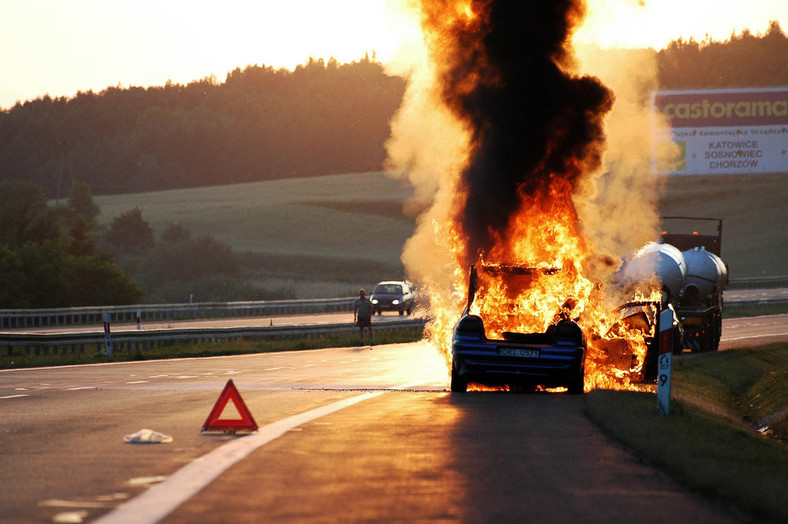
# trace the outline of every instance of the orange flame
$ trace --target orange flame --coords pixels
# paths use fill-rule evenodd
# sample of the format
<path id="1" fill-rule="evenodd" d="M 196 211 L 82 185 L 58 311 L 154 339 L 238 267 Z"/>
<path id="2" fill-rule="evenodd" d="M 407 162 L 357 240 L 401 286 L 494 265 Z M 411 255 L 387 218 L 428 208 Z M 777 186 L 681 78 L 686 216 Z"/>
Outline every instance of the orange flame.
<path id="1" fill-rule="evenodd" d="M 622 323 L 617 313 L 606 306 L 605 284 L 591 281 L 586 267 L 593 254 L 580 233 L 569 184 L 558 179 L 548 190 L 523 197 L 521 208 L 512 218 L 505 234 L 501 235 L 489 253 L 480 254 L 479 261 L 489 267 L 496 264 L 529 266 L 543 271 L 504 281 L 496 271 L 479 272 L 476 294 L 469 313 L 482 317 L 488 338 L 501 339 L 504 332 L 543 332 L 562 317 L 574 319 L 583 329 L 588 341 L 585 390 L 596 388 L 636 389 L 643 369 L 647 347 L 647 338 L 652 336 L 653 318 L 638 323 Z M 453 272 L 455 292 L 452 297 L 432 296 L 432 320 L 428 328 L 429 337 L 445 351 L 447 363 L 451 362 L 451 340 L 452 330 L 467 299 L 468 271 L 459 263 L 465 248 L 461 237 L 455 233 L 450 235 L 451 248 L 457 262 Z M 659 289 L 656 285 L 650 295 L 633 297 L 641 301 L 660 301 Z"/>

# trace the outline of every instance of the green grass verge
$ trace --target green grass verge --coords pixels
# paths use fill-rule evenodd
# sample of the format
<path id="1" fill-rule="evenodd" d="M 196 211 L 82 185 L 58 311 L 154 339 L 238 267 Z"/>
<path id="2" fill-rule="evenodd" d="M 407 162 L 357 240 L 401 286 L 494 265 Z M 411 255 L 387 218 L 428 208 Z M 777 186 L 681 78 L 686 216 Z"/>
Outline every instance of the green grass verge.
<path id="1" fill-rule="evenodd" d="M 788 507 L 785 503 L 785 495 L 788 491 L 788 447 L 782 438 L 788 437 L 785 431 L 788 401 L 788 344 L 776 344 L 759 348 L 696 355 L 685 355 L 674 360 L 671 415 L 658 415 L 655 394 L 646 392 L 591 391 L 586 397 L 586 409 L 590 419 L 649 463 L 661 468 L 690 489 L 736 505 L 759 518 L 783 522 L 788 521 Z M 776 437 L 763 436 L 754 427 L 766 419 Z"/>
<path id="2" fill-rule="evenodd" d="M 359 336 L 357 332 L 343 334 L 285 340 L 279 340 L 216 342 L 208 342 L 196 344 L 174 344 L 160 348 L 130 351 L 114 351 L 112 357 L 102 356 L 86 349 L 85 353 L 50 355 L 25 354 L 25 348 L 15 348 L 11 354 L 4 350 L 0 357 L 0 369 L 23 368 L 85 364 L 104 362 L 117 362 L 230 355 L 250 354 L 341 347 L 353 347 L 359 345 Z M 415 329 L 375 331 L 375 339 L 376 345 L 414 342 L 423 339 L 423 330 Z"/>

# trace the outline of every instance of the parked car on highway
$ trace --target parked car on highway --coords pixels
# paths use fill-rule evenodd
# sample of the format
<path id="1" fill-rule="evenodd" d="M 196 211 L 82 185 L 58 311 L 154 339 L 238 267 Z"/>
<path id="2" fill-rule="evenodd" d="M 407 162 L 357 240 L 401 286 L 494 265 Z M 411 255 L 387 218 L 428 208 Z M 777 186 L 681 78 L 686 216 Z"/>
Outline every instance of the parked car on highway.
<path id="1" fill-rule="evenodd" d="M 520 266 L 481 266 L 472 268 L 469 285 L 468 302 L 464 312 L 454 328 L 452 342 L 451 392 L 466 392 L 469 383 L 491 386 L 508 386 L 530 388 L 537 386 L 568 388 L 569 393 L 579 394 L 584 392 L 584 374 L 587 345 L 585 336 L 579 325 L 570 319 L 560 318 L 543 333 L 504 332 L 501 339 L 487 339 L 483 318 L 469 313 L 477 288 L 477 271 L 495 271 L 497 278 L 502 278 L 533 275 L 545 270 Z"/>
<path id="2" fill-rule="evenodd" d="M 401 316 L 406 312 L 410 316 L 414 307 L 415 299 L 415 291 L 413 287 L 410 283 L 403 281 L 384 281 L 377 284 L 370 298 L 374 313 L 380 315 L 382 311 L 397 311 Z"/>

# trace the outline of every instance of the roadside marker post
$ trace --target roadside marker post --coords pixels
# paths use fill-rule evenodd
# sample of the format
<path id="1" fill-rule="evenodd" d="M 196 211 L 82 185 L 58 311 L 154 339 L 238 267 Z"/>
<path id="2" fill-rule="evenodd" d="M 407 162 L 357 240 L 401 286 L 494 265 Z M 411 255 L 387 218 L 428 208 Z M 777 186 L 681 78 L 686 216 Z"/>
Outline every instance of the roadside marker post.
<path id="1" fill-rule="evenodd" d="M 110 325 L 111 317 L 109 313 L 103 313 L 102 316 L 105 338 L 105 352 L 107 356 L 112 357 L 112 345 L 110 329 Z"/>
<path id="2" fill-rule="evenodd" d="M 222 431 L 230 433 L 234 433 L 237 431 L 248 431 L 252 432 L 258 430 L 258 426 L 235 386 L 232 379 L 228 379 L 228 381 L 212 409 L 208 417 L 202 427 L 202 432 L 209 431 Z M 222 414 L 229 401 L 231 400 L 240 418 L 234 419 L 223 419 Z"/>
<path id="3" fill-rule="evenodd" d="M 658 372 L 657 395 L 658 412 L 665 415 L 669 414 L 670 410 L 671 379 L 673 350 L 672 346 L 674 325 L 673 327 L 674 315 L 672 309 L 666 309 L 659 314 L 658 327 L 659 332 L 658 335 L 659 346 L 658 359 Z"/>
<path id="4" fill-rule="evenodd" d="M 141 330 L 141 311 L 137 311 L 136 317 L 137 329 L 137 330 Z"/>

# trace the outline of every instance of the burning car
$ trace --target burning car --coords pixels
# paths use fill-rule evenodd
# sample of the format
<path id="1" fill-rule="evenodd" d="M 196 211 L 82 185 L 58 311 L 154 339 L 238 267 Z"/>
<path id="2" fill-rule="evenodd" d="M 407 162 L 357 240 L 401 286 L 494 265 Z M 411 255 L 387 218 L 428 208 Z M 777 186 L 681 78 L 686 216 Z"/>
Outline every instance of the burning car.
<path id="1" fill-rule="evenodd" d="M 480 309 L 473 306 L 478 289 L 479 271 L 495 273 L 496 280 L 518 280 L 520 287 L 528 285 L 532 280 L 558 273 L 558 269 L 482 264 L 471 269 L 467 305 L 453 332 L 451 366 L 451 392 L 466 392 L 469 383 L 492 386 L 535 387 L 566 387 L 571 394 L 584 393 L 585 360 L 587 351 L 586 337 L 579 325 L 568 317 L 569 308 L 556 314 L 555 321 L 542 332 L 519 332 L 501 331 L 499 338 L 488 338 Z M 513 303 L 511 313 L 517 315 L 517 305 Z"/>

